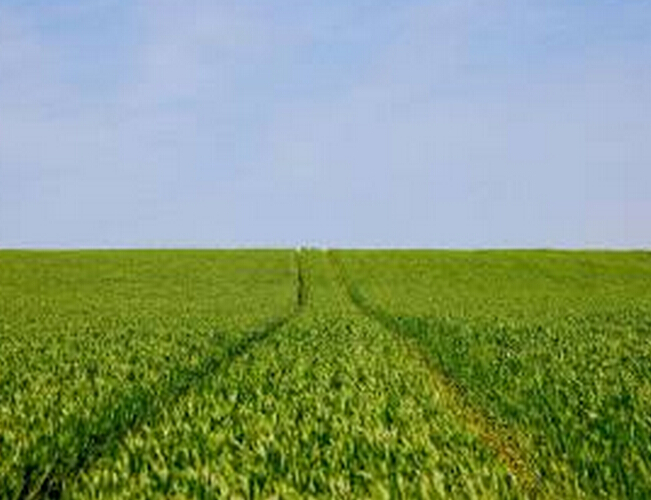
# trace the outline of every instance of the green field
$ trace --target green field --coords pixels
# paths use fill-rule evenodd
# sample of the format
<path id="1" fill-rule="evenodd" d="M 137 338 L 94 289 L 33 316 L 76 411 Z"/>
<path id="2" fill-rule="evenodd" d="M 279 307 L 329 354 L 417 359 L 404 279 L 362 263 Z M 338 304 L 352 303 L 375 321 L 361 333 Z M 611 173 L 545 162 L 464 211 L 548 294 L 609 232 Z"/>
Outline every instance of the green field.
<path id="1" fill-rule="evenodd" d="M 0 498 L 307 498 L 651 498 L 651 254 L 644 252 L 462 251 L 250 251 L 166 251 L 0 252 Z"/>

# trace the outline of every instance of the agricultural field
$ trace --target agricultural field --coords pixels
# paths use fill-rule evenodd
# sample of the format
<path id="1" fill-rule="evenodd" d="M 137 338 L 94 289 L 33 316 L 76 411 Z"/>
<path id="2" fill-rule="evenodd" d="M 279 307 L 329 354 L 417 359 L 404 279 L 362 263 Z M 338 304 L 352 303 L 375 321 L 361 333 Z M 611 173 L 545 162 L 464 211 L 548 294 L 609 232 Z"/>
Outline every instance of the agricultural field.
<path id="1" fill-rule="evenodd" d="M 0 498 L 645 498 L 651 496 L 651 255 L 647 253 L 552 252 L 362 251 L 168 251 L 0 252 Z"/>

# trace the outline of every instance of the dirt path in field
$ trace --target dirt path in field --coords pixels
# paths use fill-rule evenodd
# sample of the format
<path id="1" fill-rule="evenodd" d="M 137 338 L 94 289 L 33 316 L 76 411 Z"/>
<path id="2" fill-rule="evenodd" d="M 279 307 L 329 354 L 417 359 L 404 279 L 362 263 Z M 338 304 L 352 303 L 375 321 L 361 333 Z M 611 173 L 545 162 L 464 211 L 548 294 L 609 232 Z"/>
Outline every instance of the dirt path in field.
<path id="1" fill-rule="evenodd" d="M 144 386 L 136 385 L 127 389 L 108 405 L 96 409 L 91 418 L 81 419 L 73 415 L 57 427 L 53 433 L 38 441 L 34 447 L 26 452 L 27 460 L 22 470 L 22 488 L 15 497 L 19 499 L 35 499 L 60 498 L 65 490 L 65 485 L 74 480 L 79 473 L 86 470 L 113 446 L 120 442 L 126 435 L 157 416 L 164 408 L 176 401 L 206 378 L 225 368 L 254 345 L 266 339 L 300 314 L 308 304 L 308 293 L 305 275 L 306 271 L 302 251 L 296 251 L 295 255 L 296 271 L 296 287 L 294 307 L 289 314 L 245 335 L 241 339 L 222 349 L 207 353 L 200 363 L 190 366 L 172 366 L 168 374 L 156 384 Z M 62 435 L 71 436 L 71 440 L 63 440 L 64 444 L 57 437 Z"/>
<path id="2" fill-rule="evenodd" d="M 544 496 L 540 490 L 540 482 L 526 458 L 525 447 L 521 445 L 522 439 L 514 432 L 489 417 L 479 409 L 471 406 L 456 383 L 442 373 L 427 354 L 423 352 L 414 340 L 406 337 L 392 320 L 391 316 L 369 304 L 348 276 L 342 263 L 332 251 L 327 251 L 328 260 L 334 271 L 340 286 L 344 288 L 349 299 L 361 313 L 379 323 L 386 329 L 394 334 L 397 340 L 417 359 L 427 366 L 432 385 L 437 389 L 446 408 L 473 434 L 479 437 L 486 447 L 492 450 L 500 460 L 508 469 L 524 493 L 531 498 L 539 498 Z"/>

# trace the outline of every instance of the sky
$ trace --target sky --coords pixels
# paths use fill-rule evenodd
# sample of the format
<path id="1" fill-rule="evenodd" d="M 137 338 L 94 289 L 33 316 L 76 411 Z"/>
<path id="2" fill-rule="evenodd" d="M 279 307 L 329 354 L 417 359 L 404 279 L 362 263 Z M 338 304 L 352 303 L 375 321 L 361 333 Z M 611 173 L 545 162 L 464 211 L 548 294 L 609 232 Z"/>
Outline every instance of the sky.
<path id="1" fill-rule="evenodd" d="M 266 246 L 488 248 L 519 247 L 598 248 L 651 248 L 651 2 L 643 0 L 503 0 L 328 0 L 237 1 L 171 0 L 0 0 L 0 248 L 177 247 L 259 247 Z"/>

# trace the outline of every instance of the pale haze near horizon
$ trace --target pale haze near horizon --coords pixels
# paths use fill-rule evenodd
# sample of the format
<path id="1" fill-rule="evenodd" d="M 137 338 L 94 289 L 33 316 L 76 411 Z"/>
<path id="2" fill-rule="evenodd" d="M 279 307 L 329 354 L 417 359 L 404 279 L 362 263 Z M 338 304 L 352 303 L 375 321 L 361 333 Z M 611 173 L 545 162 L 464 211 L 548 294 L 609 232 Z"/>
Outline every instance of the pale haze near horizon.
<path id="1" fill-rule="evenodd" d="M 330 1 L 237 2 L 187 1 L 0 1 L 0 248 L 328 246 L 333 247 L 551 247 L 650 248 L 651 238 L 651 2 L 580 1 Z"/>

